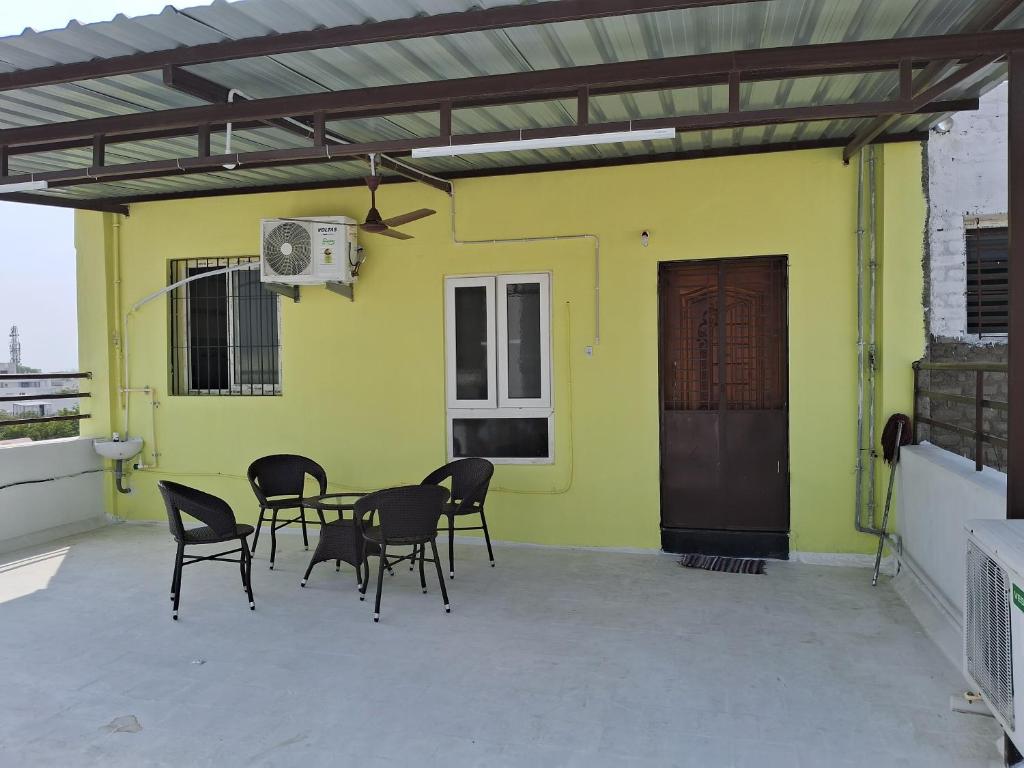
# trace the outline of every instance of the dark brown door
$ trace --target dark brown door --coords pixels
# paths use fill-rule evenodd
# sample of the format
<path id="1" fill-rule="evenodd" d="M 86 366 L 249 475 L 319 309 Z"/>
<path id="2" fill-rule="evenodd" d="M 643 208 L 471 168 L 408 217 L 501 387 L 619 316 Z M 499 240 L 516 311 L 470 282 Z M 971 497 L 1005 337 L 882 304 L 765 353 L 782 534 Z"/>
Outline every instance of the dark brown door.
<path id="1" fill-rule="evenodd" d="M 785 555 L 789 518 L 787 381 L 786 257 L 772 257 L 662 264 L 660 272 L 661 511 L 664 548 L 674 551 L 713 551 L 719 554 Z"/>

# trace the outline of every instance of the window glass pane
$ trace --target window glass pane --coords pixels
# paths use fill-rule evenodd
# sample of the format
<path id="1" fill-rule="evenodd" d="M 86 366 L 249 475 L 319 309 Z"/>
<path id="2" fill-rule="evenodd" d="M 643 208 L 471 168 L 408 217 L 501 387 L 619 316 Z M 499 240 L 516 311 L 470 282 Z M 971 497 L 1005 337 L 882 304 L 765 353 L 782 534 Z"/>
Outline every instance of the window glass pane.
<path id="1" fill-rule="evenodd" d="M 222 274 L 197 280 L 188 285 L 188 326 L 190 369 L 190 388 L 196 390 L 220 390 L 229 388 L 228 364 L 227 285 Z M 217 267 L 203 267 L 188 269 L 190 277 L 217 269 Z"/>
<path id="2" fill-rule="evenodd" d="M 455 319 L 456 397 L 460 400 L 485 400 L 489 397 L 487 374 L 488 341 L 487 334 L 487 291 L 485 286 L 467 286 L 454 288 Z"/>
<path id="3" fill-rule="evenodd" d="M 529 398 L 535 399 L 542 397 L 541 322 L 541 293 L 539 283 L 519 283 L 506 285 L 507 325 L 507 343 L 508 397 L 520 399 Z"/>
<path id="4" fill-rule="evenodd" d="M 243 385 L 265 385 L 272 386 L 278 384 L 278 325 L 277 312 L 278 302 L 275 295 L 264 288 L 257 270 L 245 270 L 232 273 L 234 329 L 233 350 L 235 383 Z"/>
<path id="5" fill-rule="evenodd" d="M 549 457 L 548 445 L 549 441 L 548 430 L 549 423 L 547 418 L 455 418 L 453 422 L 453 454 L 454 458 L 467 457 L 509 458 L 529 459 Z"/>

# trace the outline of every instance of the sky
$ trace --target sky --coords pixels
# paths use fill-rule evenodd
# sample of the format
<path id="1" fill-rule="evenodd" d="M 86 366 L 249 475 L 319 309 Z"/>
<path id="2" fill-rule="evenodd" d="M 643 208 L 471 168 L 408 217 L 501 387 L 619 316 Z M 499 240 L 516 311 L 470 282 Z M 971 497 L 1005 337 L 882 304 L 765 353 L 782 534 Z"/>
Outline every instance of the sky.
<path id="1" fill-rule="evenodd" d="M 75 274 L 75 255 L 73 239 L 73 210 L 0 202 L 0 361 L 8 361 L 8 335 L 12 325 L 18 325 L 21 342 L 23 364 L 48 371 L 77 369 L 77 348 Z M 47 0 L 23 4 L 6 0 L 0 3 L 0 36 L 18 35 L 27 27 L 40 31 L 64 27 L 71 18 L 85 23 L 112 19 L 118 12 L 130 16 L 158 13 L 168 4 L 167 0 Z M 208 0 L 189 0 L 178 3 L 182 8 L 208 4 Z"/>

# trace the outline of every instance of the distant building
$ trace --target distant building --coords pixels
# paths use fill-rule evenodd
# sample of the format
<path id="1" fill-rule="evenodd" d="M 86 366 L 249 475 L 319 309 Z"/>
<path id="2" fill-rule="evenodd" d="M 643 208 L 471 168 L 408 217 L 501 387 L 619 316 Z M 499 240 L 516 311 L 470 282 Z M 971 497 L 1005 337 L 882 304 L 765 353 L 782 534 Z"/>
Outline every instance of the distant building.
<path id="1" fill-rule="evenodd" d="M 44 379 L 0 380 L 0 397 L 14 396 L 33 397 L 32 401 L 0 402 L 0 411 L 12 415 L 27 417 L 32 416 L 48 416 L 57 414 L 60 410 L 77 408 L 80 402 L 78 398 L 56 400 L 34 399 L 47 395 L 78 391 L 78 380 L 69 378 L 61 378 L 59 373 L 52 378 Z M 13 362 L 0 363 L 0 374 L 13 374 L 18 372 Z"/>

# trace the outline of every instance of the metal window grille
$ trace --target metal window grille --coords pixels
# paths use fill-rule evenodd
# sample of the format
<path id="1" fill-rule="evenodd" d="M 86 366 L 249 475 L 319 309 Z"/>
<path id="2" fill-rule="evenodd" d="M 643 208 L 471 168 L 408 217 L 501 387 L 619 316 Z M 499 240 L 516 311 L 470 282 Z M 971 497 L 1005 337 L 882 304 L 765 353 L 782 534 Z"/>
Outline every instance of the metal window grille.
<path id="1" fill-rule="evenodd" d="M 170 297 L 170 368 L 172 393 L 179 395 L 263 396 L 281 394 L 279 297 L 262 286 L 258 269 L 246 269 L 194 280 L 172 291 Z M 258 257 L 171 260 L 169 284 L 227 267 L 258 261 Z"/>
<path id="2" fill-rule="evenodd" d="M 1008 257 L 1009 236 L 1007 227 L 977 227 L 966 231 L 967 311 L 968 333 L 981 335 L 1006 334 L 1008 330 Z"/>

